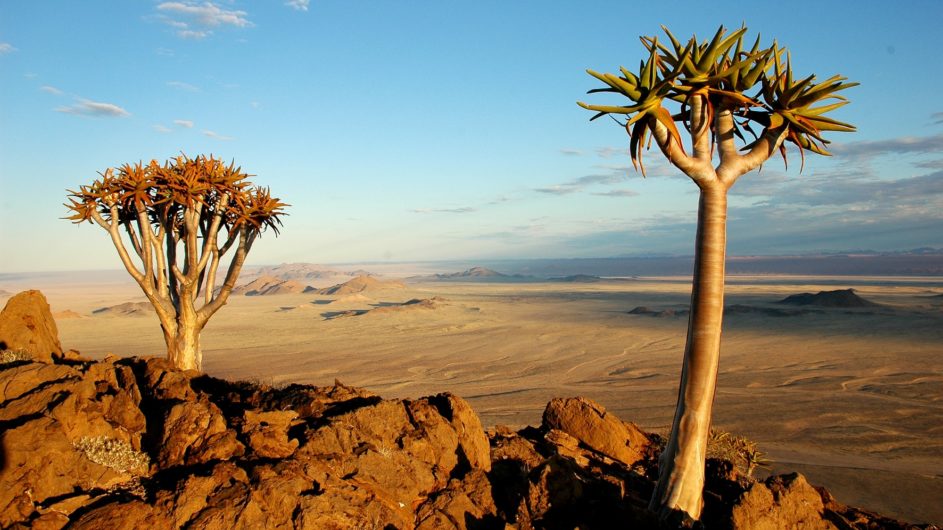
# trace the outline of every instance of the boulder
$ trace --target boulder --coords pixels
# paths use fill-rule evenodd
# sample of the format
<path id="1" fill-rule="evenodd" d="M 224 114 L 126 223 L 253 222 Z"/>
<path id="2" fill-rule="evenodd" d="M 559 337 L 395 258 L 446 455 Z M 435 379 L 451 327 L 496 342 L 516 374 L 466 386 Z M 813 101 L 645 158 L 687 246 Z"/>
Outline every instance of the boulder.
<path id="1" fill-rule="evenodd" d="M 543 414 L 543 426 L 547 429 L 556 429 L 564 432 L 575 438 L 586 447 L 630 466 L 644 457 L 649 445 L 648 437 L 635 425 L 623 421 L 607 412 L 603 406 L 587 398 L 577 397 L 575 398 L 556 398 L 549 402 Z"/>
<path id="2" fill-rule="evenodd" d="M 59 340 L 56 324 L 44 295 L 39 290 L 28 290 L 15 295 L 8 300 L 0 315 L 0 350 L 24 351 L 35 360 L 48 363 L 52 361 L 53 356 L 62 356 L 63 352 Z"/>

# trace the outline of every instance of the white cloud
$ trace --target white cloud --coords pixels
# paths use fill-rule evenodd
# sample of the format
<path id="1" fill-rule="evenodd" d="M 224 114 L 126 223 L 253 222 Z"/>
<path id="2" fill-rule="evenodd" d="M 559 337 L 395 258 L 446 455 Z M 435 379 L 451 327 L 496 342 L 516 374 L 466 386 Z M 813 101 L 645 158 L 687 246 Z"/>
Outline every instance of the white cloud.
<path id="1" fill-rule="evenodd" d="M 188 83 L 180 81 L 167 81 L 166 85 L 173 88 L 186 91 L 196 92 L 200 90 L 198 87 Z"/>
<path id="2" fill-rule="evenodd" d="M 207 37 L 213 33 L 209 31 L 181 30 L 176 33 L 179 37 L 186 39 L 201 39 Z"/>
<path id="3" fill-rule="evenodd" d="M 153 125 L 153 129 L 157 132 L 165 134 L 173 132 L 171 131 L 173 130 L 161 124 Z"/>
<path id="4" fill-rule="evenodd" d="M 284 4 L 296 10 L 303 11 L 307 11 L 309 7 L 310 0 L 289 0 Z"/>
<path id="5" fill-rule="evenodd" d="M 62 95 L 63 93 L 61 90 L 55 87 L 47 85 L 44 85 L 39 88 L 40 91 L 48 93 L 54 95 Z"/>
<path id="6" fill-rule="evenodd" d="M 581 150 L 572 148 L 560 148 L 559 151 L 561 154 L 571 156 L 580 156 L 584 154 Z"/>
<path id="7" fill-rule="evenodd" d="M 177 119 L 173 121 L 174 124 L 180 127 L 187 128 L 193 128 L 194 124 L 194 122 L 190 120 Z"/>
<path id="8" fill-rule="evenodd" d="M 16 48 L 10 44 L 5 42 L 0 42 L 0 55 L 11 53 L 18 50 Z"/>
<path id="9" fill-rule="evenodd" d="M 130 113 L 121 107 L 112 103 L 98 102 L 85 99 L 80 99 L 77 103 L 67 106 L 60 106 L 54 111 L 68 114 L 89 116 L 96 117 L 125 117 L 130 116 Z"/>
<path id="10" fill-rule="evenodd" d="M 164 2 L 157 5 L 157 10 L 162 13 L 158 16 L 163 22 L 176 29 L 179 37 L 186 39 L 201 39 L 213 34 L 212 29 L 227 26 L 241 28 L 251 27 L 255 24 L 248 20 L 248 15 L 247 11 L 225 9 L 210 1 L 200 3 L 189 0 L 182 1 Z"/>
<path id="11" fill-rule="evenodd" d="M 202 130 L 203 134 L 208 137 L 222 141 L 229 141 L 234 140 L 234 137 L 222 135 L 214 131 L 210 130 Z"/>

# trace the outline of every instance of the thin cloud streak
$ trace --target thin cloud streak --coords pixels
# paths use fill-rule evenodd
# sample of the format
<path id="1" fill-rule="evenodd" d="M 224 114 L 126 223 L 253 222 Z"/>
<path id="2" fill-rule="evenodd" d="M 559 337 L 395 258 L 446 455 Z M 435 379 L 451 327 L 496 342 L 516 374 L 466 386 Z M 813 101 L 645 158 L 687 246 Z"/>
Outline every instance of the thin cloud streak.
<path id="1" fill-rule="evenodd" d="M 174 124 L 180 127 L 187 128 L 193 128 L 194 126 L 194 122 L 190 120 L 177 119 L 173 121 Z"/>
<path id="2" fill-rule="evenodd" d="M 461 214 L 468 213 L 472 213 L 477 211 L 477 209 L 472 207 L 459 207 L 457 208 L 426 208 L 414 209 L 410 211 L 413 213 L 421 214 L 440 213 Z"/>
<path id="3" fill-rule="evenodd" d="M 210 130 L 202 130 L 203 135 L 217 140 L 224 141 L 230 141 L 234 140 L 234 137 L 222 135 L 214 131 Z"/>
<path id="4" fill-rule="evenodd" d="M 615 197 L 619 198 L 624 197 L 631 197 L 638 196 L 640 193 L 633 190 L 625 189 L 618 189 L 602 192 L 596 192 L 592 193 L 592 195 L 608 197 Z"/>
<path id="5" fill-rule="evenodd" d="M 63 91 L 55 87 L 47 85 L 44 85 L 38 88 L 40 91 L 54 95 L 62 95 Z"/>
<path id="6" fill-rule="evenodd" d="M 11 53 L 18 50 L 18 49 L 9 43 L 5 42 L 0 42 L 0 55 Z"/>
<path id="7" fill-rule="evenodd" d="M 199 87 L 185 82 L 179 81 L 169 81 L 165 84 L 172 88 L 192 92 L 196 92 L 200 91 Z"/>
<path id="8" fill-rule="evenodd" d="M 876 156 L 892 154 L 916 154 L 939 153 L 943 152 L 943 133 L 931 136 L 919 137 L 912 136 L 896 138 L 887 140 L 866 141 L 836 144 L 831 148 L 835 154 L 851 156 Z"/>
<path id="9" fill-rule="evenodd" d="M 61 106 L 53 110 L 60 113 L 96 117 L 125 117 L 130 116 L 130 113 L 121 107 L 112 103 L 98 102 L 85 99 L 80 99 L 78 103 L 68 106 Z"/>

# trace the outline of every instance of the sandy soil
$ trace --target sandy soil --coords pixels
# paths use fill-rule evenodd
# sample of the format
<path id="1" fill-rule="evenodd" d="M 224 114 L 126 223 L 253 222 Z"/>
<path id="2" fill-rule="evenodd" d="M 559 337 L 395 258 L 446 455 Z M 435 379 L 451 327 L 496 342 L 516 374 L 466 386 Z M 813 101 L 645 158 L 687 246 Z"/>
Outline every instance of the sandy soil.
<path id="1" fill-rule="evenodd" d="M 338 380 L 391 397 L 411 397 L 449 391 L 469 399 L 486 424 L 536 425 L 544 406 L 551 397 L 582 395 L 599 401 L 621 417 L 651 429 L 664 429 L 671 423 L 687 318 L 626 314 L 638 305 L 658 309 L 684 308 L 689 292 L 688 278 L 650 278 L 631 282 L 582 284 L 540 283 L 410 283 L 406 289 L 367 292 L 363 297 L 334 302 L 339 297 L 303 294 L 233 298 L 212 320 L 203 334 L 205 370 L 214 376 L 282 384 L 298 382 L 322 385 Z M 884 306 L 864 309 L 825 309 L 797 316 L 774 316 L 758 311 L 727 316 L 715 413 L 715 427 L 749 436 L 772 458 L 775 472 L 801 471 L 815 484 L 827 486 L 841 501 L 913 521 L 943 523 L 943 302 L 943 278 L 743 277 L 730 277 L 727 302 L 761 309 L 783 307 L 773 303 L 791 294 L 854 287 L 859 295 Z M 144 300 L 130 280 L 102 275 L 84 281 L 50 276 L 29 280 L 7 279 L 0 287 L 13 293 L 26 288 L 42 288 L 55 311 L 74 311 L 84 317 L 58 320 L 62 344 L 90 356 L 162 354 L 163 346 L 156 316 L 91 316 L 100 307 Z M 446 300 L 372 314 L 370 308 L 436 296 Z"/>

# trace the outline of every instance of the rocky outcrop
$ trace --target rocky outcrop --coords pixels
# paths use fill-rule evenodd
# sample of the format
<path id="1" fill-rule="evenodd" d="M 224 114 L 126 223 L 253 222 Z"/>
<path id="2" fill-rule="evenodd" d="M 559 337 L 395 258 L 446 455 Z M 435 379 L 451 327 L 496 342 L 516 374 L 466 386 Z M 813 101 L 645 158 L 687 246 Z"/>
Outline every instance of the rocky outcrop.
<path id="1" fill-rule="evenodd" d="M 63 352 L 58 337 L 58 330 L 46 299 L 40 291 L 30 290 L 16 294 L 9 299 L 0 315 L 0 350 L 20 351 L 25 353 L 31 358 L 45 362 L 51 362 L 53 356 L 61 356 Z"/>
<path id="2" fill-rule="evenodd" d="M 657 524 L 647 507 L 657 473 L 658 436 L 647 434 L 585 398 L 555 399 L 548 404 L 542 425 L 517 431 L 501 427 L 485 432 L 467 401 L 448 393 L 416 399 L 384 400 L 366 391 L 337 383 L 328 387 L 293 385 L 279 389 L 173 370 L 165 359 L 111 359 L 101 362 L 56 359 L 53 364 L 24 361 L 0 365 L 0 528 L 65 528 L 385 528 L 430 530 L 655 528 Z M 707 528 L 911 528 L 900 523 L 842 505 L 798 475 L 778 476 L 759 482 L 738 473 L 728 461 L 709 460 L 704 522 Z"/>
<path id="3" fill-rule="evenodd" d="M 489 442 L 474 411 L 461 399 L 448 393 L 414 400 L 382 400 L 370 393 L 338 384 L 327 389 L 294 385 L 281 389 L 231 382 L 172 369 L 164 359 L 111 359 L 106 362 L 72 361 L 65 365 L 24 362 L 2 365 L 0 376 L 0 528 L 22 525 L 60 528 L 71 521 L 71 528 L 134 527 L 163 528 L 353 528 L 357 527 L 440 528 L 443 520 L 466 522 L 496 515 L 488 480 L 491 464 Z"/>

